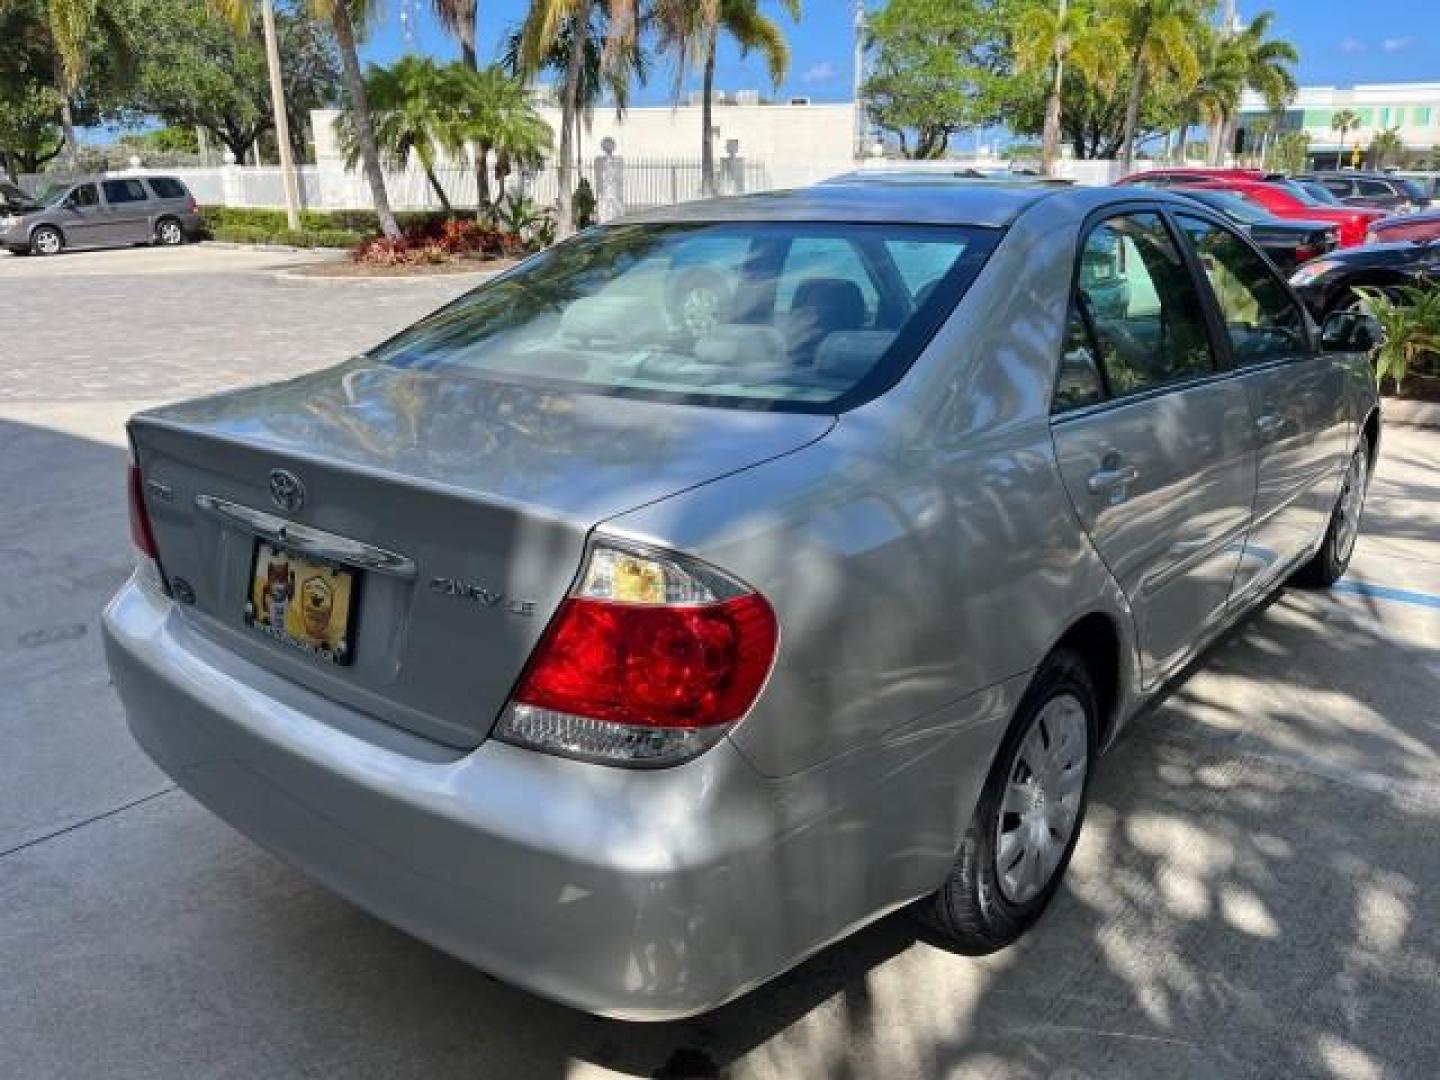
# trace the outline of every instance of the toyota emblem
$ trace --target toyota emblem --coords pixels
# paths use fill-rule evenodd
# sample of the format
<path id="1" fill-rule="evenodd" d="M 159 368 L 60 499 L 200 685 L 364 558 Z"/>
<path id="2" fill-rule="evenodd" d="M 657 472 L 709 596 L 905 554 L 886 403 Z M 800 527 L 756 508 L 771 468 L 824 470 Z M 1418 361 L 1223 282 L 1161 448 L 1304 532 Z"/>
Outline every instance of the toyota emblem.
<path id="1" fill-rule="evenodd" d="M 303 506 L 305 498 L 305 489 L 303 483 L 295 474 L 283 469 L 273 469 L 269 475 L 268 485 L 272 500 L 279 509 L 294 513 Z"/>

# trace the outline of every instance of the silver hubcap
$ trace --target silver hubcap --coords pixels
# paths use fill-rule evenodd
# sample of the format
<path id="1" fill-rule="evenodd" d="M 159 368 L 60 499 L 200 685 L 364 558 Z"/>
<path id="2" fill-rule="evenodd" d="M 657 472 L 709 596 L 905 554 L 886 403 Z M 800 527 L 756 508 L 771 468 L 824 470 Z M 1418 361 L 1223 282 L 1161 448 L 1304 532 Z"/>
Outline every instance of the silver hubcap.
<path id="1" fill-rule="evenodd" d="M 173 222 L 163 222 L 160 227 L 160 236 L 162 243 L 169 245 L 174 245 L 179 243 L 181 238 L 179 226 Z"/>
<path id="2" fill-rule="evenodd" d="M 35 244 L 43 254 L 53 254 L 58 252 L 60 248 L 60 244 L 59 237 L 51 231 L 45 231 L 35 237 Z"/>
<path id="3" fill-rule="evenodd" d="M 999 886 L 1007 901 L 1024 904 L 1039 894 L 1050 881 L 1071 840 L 1080 812 L 1088 766 L 1087 719 L 1083 704 L 1073 694 L 1062 694 L 1048 701 L 1038 712 L 1020 743 L 1002 798 L 995 845 Z"/>
<path id="4" fill-rule="evenodd" d="M 1336 555 L 1341 563 L 1348 562 L 1358 537 L 1368 481 L 1368 460 L 1363 450 L 1356 453 L 1346 473 L 1337 509 L 1336 534 Z"/>

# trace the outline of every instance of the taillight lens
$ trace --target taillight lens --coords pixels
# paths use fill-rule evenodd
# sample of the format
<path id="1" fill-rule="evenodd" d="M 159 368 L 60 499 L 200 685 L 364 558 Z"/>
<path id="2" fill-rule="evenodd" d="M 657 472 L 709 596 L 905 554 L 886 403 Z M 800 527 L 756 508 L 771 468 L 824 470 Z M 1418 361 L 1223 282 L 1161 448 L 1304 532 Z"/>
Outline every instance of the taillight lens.
<path id="1" fill-rule="evenodd" d="M 497 728 L 497 737 L 516 744 L 590 760 L 629 765 L 666 765 L 687 759 L 711 746 L 752 707 L 772 666 L 778 639 L 778 624 L 769 603 L 753 590 L 706 566 L 668 554 L 626 549 L 606 542 L 593 549 L 580 585 L 562 604 L 527 667 Z"/>
<path id="2" fill-rule="evenodd" d="M 128 494 L 130 531 L 132 542 L 141 554 L 152 560 L 158 559 L 158 550 L 155 543 L 153 531 L 143 496 L 143 479 L 139 466 L 132 463 L 129 467 Z"/>

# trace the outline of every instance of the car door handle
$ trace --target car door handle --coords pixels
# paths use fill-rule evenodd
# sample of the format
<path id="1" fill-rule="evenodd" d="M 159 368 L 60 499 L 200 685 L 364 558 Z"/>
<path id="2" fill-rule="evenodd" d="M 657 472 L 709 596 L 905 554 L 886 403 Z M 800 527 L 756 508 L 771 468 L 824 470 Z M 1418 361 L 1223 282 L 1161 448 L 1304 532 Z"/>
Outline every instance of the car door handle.
<path id="1" fill-rule="evenodd" d="M 1131 484 L 1139 478 L 1139 470 L 1134 465 L 1098 469 L 1087 477 L 1087 488 L 1093 494 L 1101 494 Z"/>

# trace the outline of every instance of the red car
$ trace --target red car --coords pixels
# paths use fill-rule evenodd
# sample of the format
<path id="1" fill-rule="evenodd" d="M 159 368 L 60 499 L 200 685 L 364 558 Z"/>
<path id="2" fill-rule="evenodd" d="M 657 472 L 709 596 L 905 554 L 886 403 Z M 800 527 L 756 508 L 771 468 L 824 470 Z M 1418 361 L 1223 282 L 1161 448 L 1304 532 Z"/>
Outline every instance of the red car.
<path id="1" fill-rule="evenodd" d="M 1218 179 L 1205 182 L 1205 187 L 1238 192 L 1263 207 L 1278 218 L 1325 221 L 1338 226 L 1340 248 L 1362 245 L 1372 224 L 1388 216 L 1383 210 L 1323 204 L 1317 200 L 1306 201 L 1307 196 L 1273 183 L 1242 179 Z"/>
<path id="2" fill-rule="evenodd" d="M 1208 167 L 1179 167 L 1175 168 L 1162 168 L 1128 174 L 1116 181 L 1116 185 L 1145 184 L 1156 185 L 1193 184 L 1225 179 L 1262 180 L 1266 175 L 1261 169 Z"/>
<path id="3" fill-rule="evenodd" d="M 1440 211 L 1390 217 L 1374 223 L 1370 227 L 1365 243 L 1426 242 L 1440 240 Z"/>

